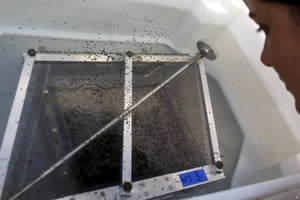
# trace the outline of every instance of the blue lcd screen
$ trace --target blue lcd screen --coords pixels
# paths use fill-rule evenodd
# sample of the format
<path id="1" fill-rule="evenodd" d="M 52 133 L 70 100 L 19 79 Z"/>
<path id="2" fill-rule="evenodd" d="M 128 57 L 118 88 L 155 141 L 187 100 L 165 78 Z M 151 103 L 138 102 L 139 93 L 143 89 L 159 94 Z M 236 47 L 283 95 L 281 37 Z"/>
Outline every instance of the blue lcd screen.
<path id="1" fill-rule="evenodd" d="M 208 179 L 204 170 L 202 169 L 198 169 L 200 170 L 197 170 L 185 173 L 179 175 L 181 182 L 183 186 L 184 187 L 185 187 L 196 184 L 201 183 L 207 181 L 208 181 Z"/>

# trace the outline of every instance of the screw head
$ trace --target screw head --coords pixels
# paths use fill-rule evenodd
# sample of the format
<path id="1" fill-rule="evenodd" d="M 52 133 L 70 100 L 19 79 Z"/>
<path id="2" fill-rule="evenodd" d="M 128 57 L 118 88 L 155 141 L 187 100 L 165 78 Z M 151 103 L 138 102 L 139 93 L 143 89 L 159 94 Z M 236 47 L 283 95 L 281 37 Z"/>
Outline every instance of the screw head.
<path id="1" fill-rule="evenodd" d="M 32 57 L 36 55 L 36 50 L 32 48 L 30 48 L 27 53 L 28 53 L 28 55 Z"/>
<path id="2" fill-rule="evenodd" d="M 123 190 L 126 192 L 130 192 L 131 191 L 133 187 L 132 183 L 128 182 L 124 182 L 122 186 Z"/>
<path id="3" fill-rule="evenodd" d="M 134 54 L 130 51 L 127 51 L 126 54 L 128 57 L 132 57 L 133 55 Z"/>
<path id="4" fill-rule="evenodd" d="M 215 164 L 218 169 L 223 169 L 224 165 L 222 161 L 217 161 L 216 164 Z"/>

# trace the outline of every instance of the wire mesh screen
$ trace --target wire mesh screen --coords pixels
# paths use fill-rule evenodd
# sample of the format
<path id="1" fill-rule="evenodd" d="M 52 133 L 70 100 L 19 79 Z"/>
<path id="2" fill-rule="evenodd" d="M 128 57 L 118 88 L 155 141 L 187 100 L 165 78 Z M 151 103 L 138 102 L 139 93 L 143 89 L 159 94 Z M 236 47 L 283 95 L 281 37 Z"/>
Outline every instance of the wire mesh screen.
<path id="1" fill-rule="evenodd" d="M 4 191 L 5 198 L 13 195 L 57 161 L 91 136 L 117 115 L 123 111 L 124 77 L 124 63 L 98 64 L 76 63 L 49 63 L 47 64 L 34 64 L 31 78 L 22 114 Z M 118 123 L 104 134 L 86 147 L 73 158 L 53 173 L 25 195 L 23 199 L 44 199 L 53 198 L 118 184 L 121 176 L 122 140 L 122 123 Z"/>
<path id="2" fill-rule="evenodd" d="M 207 130 L 206 118 L 204 117 L 205 113 L 200 85 L 198 68 L 194 65 L 189 68 L 181 74 L 150 98 L 133 112 L 133 180 L 140 180 L 146 178 L 152 177 L 206 165 L 211 163 L 211 158 Z M 173 73 L 178 70 L 182 63 L 134 63 L 133 72 L 133 102 L 137 101 L 143 96 L 169 77 Z"/>
<path id="3" fill-rule="evenodd" d="M 74 62 L 70 63 L 62 62 L 34 64 L 33 70 L 20 121 L 4 191 L 4 197 L 7 198 L 16 193 L 53 164 L 94 134 L 105 125 L 124 110 L 124 62 L 96 63 Z M 207 123 L 200 78 L 198 69 L 195 64 L 186 70 L 136 109 L 132 114 L 133 121 L 132 128 L 133 132 L 132 157 L 132 177 L 134 181 L 206 165 L 212 163 Z M 121 180 L 123 139 L 123 123 L 119 122 L 79 152 L 25 194 L 23 199 L 51 199 L 120 184 Z M 182 63 L 149 63 L 133 62 L 133 103 L 137 101 L 181 67 Z"/>

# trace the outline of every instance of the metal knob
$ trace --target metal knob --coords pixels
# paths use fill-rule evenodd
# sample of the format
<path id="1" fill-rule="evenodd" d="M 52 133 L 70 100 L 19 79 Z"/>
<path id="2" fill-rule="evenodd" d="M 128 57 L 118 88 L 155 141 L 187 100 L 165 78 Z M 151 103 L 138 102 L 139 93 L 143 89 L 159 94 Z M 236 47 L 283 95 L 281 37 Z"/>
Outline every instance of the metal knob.
<path id="1" fill-rule="evenodd" d="M 208 44 L 206 42 L 202 41 L 198 41 L 197 43 L 197 47 L 201 55 L 206 58 L 210 60 L 215 60 L 217 57 L 216 51 Z"/>
<path id="2" fill-rule="evenodd" d="M 126 192 L 130 192 L 131 191 L 133 187 L 132 183 L 128 182 L 124 182 L 122 186 L 123 190 Z"/>

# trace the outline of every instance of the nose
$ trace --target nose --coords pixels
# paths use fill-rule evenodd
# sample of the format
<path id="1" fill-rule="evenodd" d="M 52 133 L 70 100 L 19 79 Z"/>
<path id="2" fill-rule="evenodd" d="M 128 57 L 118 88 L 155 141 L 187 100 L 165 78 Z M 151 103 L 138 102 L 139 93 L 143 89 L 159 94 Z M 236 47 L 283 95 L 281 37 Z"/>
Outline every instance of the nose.
<path id="1" fill-rule="evenodd" d="M 270 55 L 269 46 L 268 47 L 268 42 L 269 41 L 265 40 L 263 49 L 261 55 L 261 61 L 264 65 L 268 66 L 272 66 Z"/>

